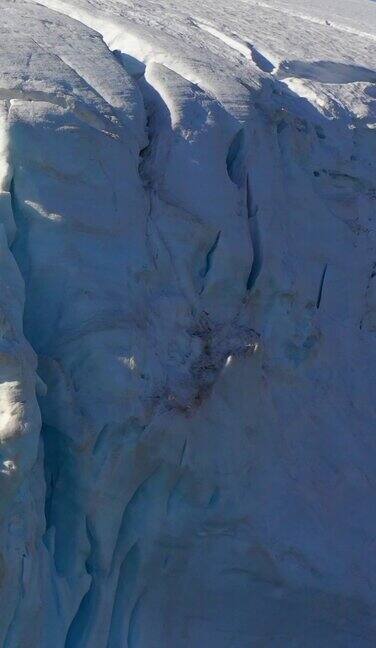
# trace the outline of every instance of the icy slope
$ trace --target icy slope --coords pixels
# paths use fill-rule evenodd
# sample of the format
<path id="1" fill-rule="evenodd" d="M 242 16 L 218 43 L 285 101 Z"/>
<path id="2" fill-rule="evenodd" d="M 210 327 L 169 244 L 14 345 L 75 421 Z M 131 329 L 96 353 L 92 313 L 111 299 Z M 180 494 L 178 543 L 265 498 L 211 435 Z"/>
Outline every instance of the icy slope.
<path id="1" fill-rule="evenodd" d="M 376 99 L 376 5 L 370 0 L 310 3 L 305 0 L 225 3 L 193 0 L 122 2 L 45 0 L 41 3 L 1 0 L 0 97 L 0 240 L 1 412 L 0 645 L 6 648 L 160 648 L 247 648 L 251 646 L 374 646 L 376 587 L 374 488 L 376 458 L 374 390 L 376 311 L 375 207 Z"/>

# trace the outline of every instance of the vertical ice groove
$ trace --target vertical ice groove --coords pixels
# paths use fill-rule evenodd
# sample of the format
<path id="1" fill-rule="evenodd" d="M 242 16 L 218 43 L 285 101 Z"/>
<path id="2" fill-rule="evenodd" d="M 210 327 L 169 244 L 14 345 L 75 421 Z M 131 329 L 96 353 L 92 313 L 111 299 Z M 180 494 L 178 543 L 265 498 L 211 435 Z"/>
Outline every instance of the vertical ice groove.
<path id="1" fill-rule="evenodd" d="M 247 282 L 247 290 L 250 291 L 253 289 L 262 269 L 263 258 L 262 255 L 262 250 L 260 233 L 258 219 L 258 207 L 253 205 L 250 176 L 248 172 L 246 185 L 247 199 L 247 209 L 250 233 L 253 252 L 253 258 L 250 273 Z"/>
<path id="2" fill-rule="evenodd" d="M 5 100 L 0 102 L 0 192 L 9 191 L 9 188 L 12 175 L 12 171 L 10 159 L 9 133 L 8 120 L 9 102 Z"/>
<path id="3" fill-rule="evenodd" d="M 0 101 L 0 222 L 4 227 L 6 232 L 9 246 L 14 239 L 16 228 L 13 215 L 11 191 L 12 173 L 13 173 L 11 161 L 10 150 L 9 119 L 9 100 Z"/>

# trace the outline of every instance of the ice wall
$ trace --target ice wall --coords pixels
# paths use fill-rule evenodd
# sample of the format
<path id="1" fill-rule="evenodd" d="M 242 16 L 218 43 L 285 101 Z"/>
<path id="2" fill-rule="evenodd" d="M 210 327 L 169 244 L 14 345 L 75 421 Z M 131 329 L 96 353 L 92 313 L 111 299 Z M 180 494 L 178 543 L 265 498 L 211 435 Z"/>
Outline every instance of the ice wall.
<path id="1" fill-rule="evenodd" d="M 375 321 L 374 173 L 375 169 L 373 39 L 355 28 L 349 54 L 344 42 L 350 21 L 325 33 L 329 26 L 281 8 L 253 7 L 251 14 L 192 2 L 124 4 L 46 1 L 46 5 L 2 1 L 0 76 L 0 309 L 0 442 L 0 515 L 0 644 L 6 648 L 115 648 L 293 646 L 372 646 L 375 569 L 373 550 L 376 521 L 372 513 L 375 454 L 372 383 Z"/>

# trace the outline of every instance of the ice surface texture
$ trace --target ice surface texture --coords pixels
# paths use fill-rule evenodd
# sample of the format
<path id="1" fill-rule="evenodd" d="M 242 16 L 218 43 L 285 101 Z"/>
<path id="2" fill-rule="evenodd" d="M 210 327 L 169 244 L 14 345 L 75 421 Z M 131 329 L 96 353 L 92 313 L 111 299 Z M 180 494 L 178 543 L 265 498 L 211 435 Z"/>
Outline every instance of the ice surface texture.
<path id="1" fill-rule="evenodd" d="M 0 645 L 4 648 L 145 648 L 374 647 L 376 639 L 375 383 L 376 287 L 375 224 L 376 184 L 376 5 L 369 0 L 288 1 L 156 0 L 45 0 L 41 3 L 0 0 Z"/>

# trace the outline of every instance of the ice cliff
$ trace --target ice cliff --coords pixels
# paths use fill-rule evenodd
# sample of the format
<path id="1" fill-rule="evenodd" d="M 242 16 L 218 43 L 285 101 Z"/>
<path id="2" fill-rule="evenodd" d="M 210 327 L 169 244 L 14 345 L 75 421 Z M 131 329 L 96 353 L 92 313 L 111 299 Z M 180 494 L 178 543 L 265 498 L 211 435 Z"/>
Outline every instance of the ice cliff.
<path id="1" fill-rule="evenodd" d="M 376 642 L 375 381 L 376 289 L 375 213 L 376 195 L 376 5 L 370 0 L 287 1 L 111 0 L 0 0 L 0 645 L 4 648 L 144 648 L 373 647 Z"/>

